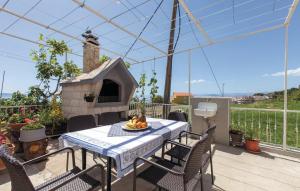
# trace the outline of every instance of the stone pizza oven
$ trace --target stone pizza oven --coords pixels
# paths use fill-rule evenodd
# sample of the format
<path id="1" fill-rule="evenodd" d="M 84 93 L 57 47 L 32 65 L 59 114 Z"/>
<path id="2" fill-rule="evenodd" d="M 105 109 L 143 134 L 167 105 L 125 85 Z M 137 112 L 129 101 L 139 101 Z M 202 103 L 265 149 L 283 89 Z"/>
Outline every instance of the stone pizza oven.
<path id="1" fill-rule="evenodd" d="M 99 44 L 97 38 L 89 31 L 82 35 L 86 40 L 83 47 L 83 74 L 73 79 L 66 80 L 61 83 L 62 88 L 61 95 L 63 112 L 66 118 L 69 118 L 73 116 L 91 114 L 96 116 L 102 113 L 109 112 L 120 112 L 121 116 L 125 117 L 129 108 L 129 104 L 135 90 L 138 86 L 138 84 L 132 75 L 128 70 L 123 60 L 120 58 L 109 60 L 100 65 L 99 62 Z M 89 102 L 85 99 L 85 95 L 89 95 L 91 94 L 95 96 L 93 101 Z"/>

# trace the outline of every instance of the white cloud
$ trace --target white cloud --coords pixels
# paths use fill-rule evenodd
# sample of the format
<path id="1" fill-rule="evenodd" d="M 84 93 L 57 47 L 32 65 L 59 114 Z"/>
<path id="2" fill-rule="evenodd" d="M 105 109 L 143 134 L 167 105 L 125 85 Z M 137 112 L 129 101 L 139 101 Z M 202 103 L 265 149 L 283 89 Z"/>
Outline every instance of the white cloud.
<path id="1" fill-rule="evenodd" d="M 205 80 L 201 79 L 197 79 L 199 80 L 191 80 L 191 84 L 199 84 L 205 82 Z M 186 81 L 184 82 L 188 84 L 190 82 Z"/>
<path id="2" fill-rule="evenodd" d="M 293 69 L 287 71 L 288 76 L 295 76 L 293 77 L 297 76 L 296 77 L 300 76 L 300 66 L 299 68 Z M 275 77 L 284 76 L 284 72 L 275 72 L 277 73 L 268 74 L 264 74 L 263 77 L 270 77 L 268 76 Z"/>

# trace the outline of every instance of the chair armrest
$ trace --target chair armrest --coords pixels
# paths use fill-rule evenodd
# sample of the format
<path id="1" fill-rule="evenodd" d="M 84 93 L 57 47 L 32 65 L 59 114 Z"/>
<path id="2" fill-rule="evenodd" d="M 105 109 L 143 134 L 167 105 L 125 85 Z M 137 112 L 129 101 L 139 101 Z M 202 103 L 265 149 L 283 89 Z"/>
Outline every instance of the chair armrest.
<path id="1" fill-rule="evenodd" d="M 31 160 L 25 161 L 27 162 L 22 163 L 22 165 L 26 165 L 31 164 L 35 162 L 39 161 L 53 155 L 57 154 L 66 150 L 69 150 L 70 151 L 72 155 L 72 159 L 73 167 L 75 167 L 75 156 L 74 151 L 73 149 L 69 147 L 64 147 L 66 148 L 63 148 L 53 152 L 40 156 Z"/>
<path id="2" fill-rule="evenodd" d="M 74 176 L 59 184 L 50 190 L 51 191 L 57 190 L 59 188 L 65 185 L 75 179 L 85 174 L 95 168 L 100 168 L 101 173 L 100 171 L 101 176 L 100 180 L 102 188 L 103 191 L 104 189 L 104 168 L 101 164 L 97 164 L 87 169 L 81 171 Z"/>
<path id="3" fill-rule="evenodd" d="M 143 160 L 142 161 L 152 165 L 163 170 L 175 175 L 179 176 L 183 176 L 184 174 L 185 173 L 178 172 L 167 168 L 159 164 L 154 162 L 142 157 L 139 157 L 135 159 L 134 164 L 134 170 L 136 169 L 137 163 L 139 160 Z"/>
<path id="4" fill-rule="evenodd" d="M 179 146 L 180 147 L 191 149 L 191 147 L 187 145 L 185 145 L 181 143 L 170 140 L 167 140 L 165 141 L 163 146 L 166 146 L 164 145 L 168 143 Z"/>
<path id="5" fill-rule="evenodd" d="M 196 133 L 195 133 L 188 131 L 181 131 L 179 135 L 179 138 L 183 137 L 182 136 L 182 134 L 188 134 L 198 136 L 200 137 L 204 135 Z"/>

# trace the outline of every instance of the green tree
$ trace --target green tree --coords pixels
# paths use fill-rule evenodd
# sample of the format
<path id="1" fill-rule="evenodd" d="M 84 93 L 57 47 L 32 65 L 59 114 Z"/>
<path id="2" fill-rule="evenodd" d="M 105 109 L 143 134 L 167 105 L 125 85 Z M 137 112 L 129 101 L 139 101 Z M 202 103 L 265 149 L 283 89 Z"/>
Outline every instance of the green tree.
<path id="1" fill-rule="evenodd" d="M 102 55 L 99 60 L 100 65 L 107 61 L 111 59 L 109 56 L 103 55 Z"/>
<path id="2" fill-rule="evenodd" d="M 32 60 L 36 62 L 36 66 L 37 72 L 36 79 L 40 80 L 40 84 L 41 92 L 43 92 L 43 97 L 48 100 L 52 96 L 58 91 L 61 80 L 71 77 L 74 77 L 80 74 L 80 69 L 72 62 L 66 61 L 62 64 L 59 63 L 63 55 L 68 53 L 70 51 L 68 47 L 64 41 L 60 41 L 53 39 L 46 40 L 46 45 L 39 45 L 39 49 L 31 51 Z M 45 42 L 43 35 L 40 35 L 39 41 Z M 54 83 L 54 89 L 50 85 Z"/>
<path id="3" fill-rule="evenodd" d="M 163 103 L 163 97 L 160 95 L 156 95 L 153 100 L 153 103 Z"/>
<path id="4" fill-rule="evenodd" d="M 110 57 L 106 55 L 102 55 L 99 60 L 99 63 L 100 65 L 107 61 L 111 59 Z M 129 62 L 125 62 L 125 67 L 126 65 L 127 69 L 129 69 L 131 65 Z"/>

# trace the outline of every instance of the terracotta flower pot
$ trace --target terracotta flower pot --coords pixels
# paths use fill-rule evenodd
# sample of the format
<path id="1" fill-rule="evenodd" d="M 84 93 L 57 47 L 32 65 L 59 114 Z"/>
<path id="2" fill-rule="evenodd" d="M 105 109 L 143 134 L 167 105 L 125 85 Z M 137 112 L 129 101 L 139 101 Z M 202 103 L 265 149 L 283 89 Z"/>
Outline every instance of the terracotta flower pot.
<path id="1" fill-rule="evenodd" d="M 11 131 L 20 131 L 21 128 L 27 124 L 28 123 L 10 123 L 8 126 L 10 127 Z"/>
<path id="2" fill-rule="evenodd" d="M 7 144 L 9 148 L 11 154 L 14 154 L 15 150 L 15 146 L 12 144 Z M 6 169 L 6 167 L 1 159 L 0 160 L 0 171 L 2 171 Z"/>
<path id="3" fill-rule="evenodd" d="M 20 133 L 20 129 L 28 123 L 11 123 L 8 125 L 10 128 L 10 132 L 11 136 L 10 138 L 13 144 L 15 145 L 16 149 L 15 148 L 16 153 L 22 153 L 23 151 L 22 143 L 19 141 Z"/>
<path id="4" fill-rule="evenodd" d="M 254 140 L 256 139 L 252 140 L 246 139 L 245 143 L 245 147 L 247 151 L 253 153 L 257 154 L 261 152 L 261 150 L 259 144 L 259 140 Z"/>

